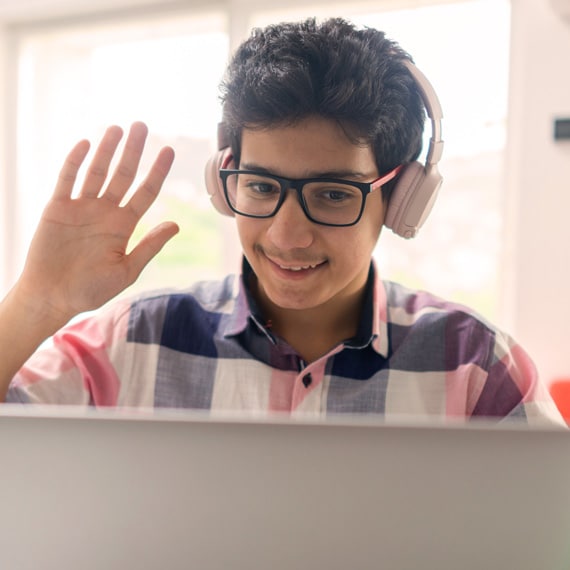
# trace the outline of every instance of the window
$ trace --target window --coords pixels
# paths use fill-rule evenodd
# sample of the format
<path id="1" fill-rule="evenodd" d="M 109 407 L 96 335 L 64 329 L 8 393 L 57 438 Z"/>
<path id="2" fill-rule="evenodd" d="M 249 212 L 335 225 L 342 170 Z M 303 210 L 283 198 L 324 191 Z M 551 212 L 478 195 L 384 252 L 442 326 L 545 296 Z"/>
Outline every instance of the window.
<path id="1" fill-rule="evenodd" d="M 64 25 L 42 25 L 19 30 L 18 130 L 18 177 L 15 224 L 17 229 L 15 257 L 21 265 L 32 232 L 55 179 L 62 158 L 75 141 L 88 135 L 94 143 L 108 124 L 117 123 L 127 129 L 131 121 L 141 119 L 149 124 L 151 134 L 141 169 L 142 173 L 161 144 L 171 144 L 178 150 L 175 165 L 160 199 L 146 216 L 137 236 L 161 219 L 174 219 L 183 229 L 148 267 L 135 287 L 141 289 L 183 284 L 236 270 L 239 247 L 232 220 L 223 218 L 212 209 L 203 184 L 203 164 L 215 148 L 214 137 L 219 116 L 218 89 L 230 48 L 249 33 L 250 27 L 280 20 L 339 15 L 384 30 L 414 56 L 416 62 L 432 82 L 440 98 L 444 112 L 443 129 L 445 148 L 441 168 L 445 181 L 434 209 L 416 240 L 406 241 L 385 230 L 375 253 L 383 277 L 431 291 L 472 306 L 491 319 L 499 321 L 504 209 L 503 171 L 508 75 L 510 8 L 509 0 L 470 0 L 440 3 L 418 0 L 419 9 L 397 9 L 412 2 L 370 3 L 336 3 L 314 0 L 314 6 L 282 3 L 279 9 L 256 9 L 244 0 L 236 0 L 226 12 L 168 11 L 157 3 L 158 12 L 149 17 L 129 15 L 128 19 L 71 20 Z M 12 278 L 21 268 L 10 267 Z"/>
<path id="2" fill-rule="evenodd" d="M 383 29 L 413 55 L 416 63 L 433 83 L 443 108 L 443 124 L 444 154 L 440 169 L 444 177 L 440 198 L 417 238 L 410 242 L 405 242 L 388 232 L 380 241 L 376 253 L 380 266 L 389 277 L 417 287 L 423 287 L 476 308 L 492 320 L 497 318 L 501 267 L 504 196 L 503 181 L 503 166 L 506 135 L 510 10 L 507 1 L 493 0 L 434 6 L 379 15 L 369 14 L 354 19 Z M 485 41 L 481 42 L 481 30 L 485 30 Z"/>
<path id="3" fill-rule="evenodd" d="M 18 219 L 17 228 L 21 229 L 19 258 L 23 258 L 33 230 L 50 193 L 63 157 L 77 140 L 89 136 L 94 146 L 108 124 L 118 124 L 127 130 L 131 122 L 141 119 L 148 124 L 150 132 L 140 170 L 140 178 L 147 171 L 159 148 L 167 143 L 175 147 L 176 159 L 162 194 L 143 219 L 135 235 L 136 240 L 161 220 L 170 219 L 179 223 L 181 231 L 145 270 L 137 283 L 129 291 L 190 283 L 199 278 L 219 276 L 234 268 L 236 255 L 229 256 L 227 243 L 237 243 L 232 237 L 233 227 L 213 210 L 203 184 L 204 163 L 215 148 L 216 125 L 220 118 L 218 90 L 229 50 L 225 15 L 215 13 L 184 17 L 175 16 L 56 28 L 30 32 L 22 36 L 20 48 L 18 135 L 20 163 L 18 169 Z"/>

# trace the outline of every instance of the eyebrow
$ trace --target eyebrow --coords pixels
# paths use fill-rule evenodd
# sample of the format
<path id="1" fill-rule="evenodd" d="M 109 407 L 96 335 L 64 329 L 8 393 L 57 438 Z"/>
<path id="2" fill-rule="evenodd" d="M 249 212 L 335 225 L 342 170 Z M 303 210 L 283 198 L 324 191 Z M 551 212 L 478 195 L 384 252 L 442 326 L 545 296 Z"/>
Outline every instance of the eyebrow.
<path id="1" fill-rule="evenodd" d="M 366 174 L 358 171 L 348 170 L 331 170 L 327 171 L 308 172 L 303 178 L 333 178 L 354 180 L 363 179 L 368 179 L 375 174 Z M 249 170 L 265 174 L 270 174 L 276 176 L 282 176 L 275 172 L 254 163 L 240 163 L 240 169 L 245 170 Z M 290 178 L 285 176 L 281 177 Z"/>

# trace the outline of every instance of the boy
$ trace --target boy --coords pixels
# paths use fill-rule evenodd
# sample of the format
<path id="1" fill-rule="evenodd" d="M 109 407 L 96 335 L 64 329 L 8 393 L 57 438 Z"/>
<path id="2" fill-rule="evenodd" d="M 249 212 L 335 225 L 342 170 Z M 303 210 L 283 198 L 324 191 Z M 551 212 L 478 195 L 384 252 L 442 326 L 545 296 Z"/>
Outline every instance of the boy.
<path id="1" fill-rule="evenodd" d="M 380 31 L 357 28 L 338 18 L 319 23 L 312 20 L 257 29 L 237 50 L 223 83 L 222 151 L 207 173 L 208 189 L 218 210 L 234 215 L 244 254 L 241 275 L 215 283 L 200 283 L 187 290 L 117 302 L 95 316 L 58 330 L 77 313 L 98 307 L 134 281 L 146 263 L 178 230 L 172 222 L 159 226 L 127 255 L 126 246 L 135 224 L 155 198 L 173 160 L 172 149 L 163 148 L 146 180 L 123 209 L 118 206 L 134 178 L 146 134 L 144 124 L 133 125 L 116 171 L 103 189 L 110 161 L 120 139 L 120 128 L 110 128 L 101 142 L 77 200 L 70 197 L 76 173 L 87 152 L 87 142 L 79 143 L 69 156 L 34 239 L 23 274 L 0 308 L 1 386 L 7 402 L 43 402 L 100 406 L 171 407 L 297 414 L 376 413 L 388 418 L 404 414 L 433 419 L 480 417 L 517 418 L 530 422 L 563 423 L 529 357 L 512 339 L 464 308 L 380 279 L 371 255 L 384 223 L 406 236 L 417 229 L 401 221 L 400 201 L 411 203 L 418 226 L 422 221 L 440 185 L 436 165 L 442 148 L 436 126 L 426 166 L 415 162 L 421 150 L 426 105 L 431 119 L 437 104 L 423 93 L 425 86 L 406 53 Z M 428 180 L 429 193 L 416 213 L 416 192 L 400 192 L 415 187 L 416 178 Z M 52 346 L 29 358 L 42 340 L 55 333 Z"/>

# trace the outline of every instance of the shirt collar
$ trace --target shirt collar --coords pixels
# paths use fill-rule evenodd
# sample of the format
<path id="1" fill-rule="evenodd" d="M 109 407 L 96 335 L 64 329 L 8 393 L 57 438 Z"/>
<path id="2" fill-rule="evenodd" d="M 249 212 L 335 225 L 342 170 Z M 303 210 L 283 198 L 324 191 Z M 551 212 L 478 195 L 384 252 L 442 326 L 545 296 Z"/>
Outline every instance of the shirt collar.
<path id="1" fill-rule="evenodd" d="M 250 287 L 251 280 L 254 274 L 252 269 L 245 257 L 242 257 L 242 270 L 239 279 L 235 281 L 237 286 L 234 292 L 235 298 L 234 308 L 228 320 L 223 332 L 224 336 L 233 336 L 238 335 L 243 332 L 252 322 L 261 330 L 267 334 L 271 338 L 264 324 L 264 319 L 251 292 Z"/>
<path id="2" fill-rule="evenodd" d="M 369 345 L 378 353 L 384 357 L 387 357 L 389 348 L 388 341 L 387 312 L 386 290 L 383 281 L 380 279 L 376 263 L 372 260 L 369 271 L 365 292 L 362 315 L 358 328 L 357 333 L 354 338 L 347 341 L 346 345 L 355 348 L 363 348 Z"/>
<path id="3" fill-rule="evenodd" d="M 384 357 L 388 356 L 389 347 L 387 317 L 387 301 L 384 283 L 379 277 L 376 264 L 372 260 L 366 286 L 362 317 L 355 337 L 345 343 L 348 347 L 361 348 L 370 344 L 375 351 Z M 239 280 L 236 280 L 235 301 L 234 308 L 227 322 L 223 332 L 224 336 L 235 336 L 245 331 L 248 326 L 254 325 L 273 341 L 273 337 L 268 329 L 267 324 L 251 292 L 249 285 L 254 272 L 247 261 L 243 256 L 241 274 Z"/>
<path id="4" fill-rule="evenodd" d="M 389 353 L 388 320 L 388 307 L 386 290 L 384 281 L 380 278 L 376 264 L 373 259 L 371 266 L 371 271 L 373 272 L 372 285 L 372 340 L 371 345 L 374 350 L 383 357 L 387 358 Z"/>

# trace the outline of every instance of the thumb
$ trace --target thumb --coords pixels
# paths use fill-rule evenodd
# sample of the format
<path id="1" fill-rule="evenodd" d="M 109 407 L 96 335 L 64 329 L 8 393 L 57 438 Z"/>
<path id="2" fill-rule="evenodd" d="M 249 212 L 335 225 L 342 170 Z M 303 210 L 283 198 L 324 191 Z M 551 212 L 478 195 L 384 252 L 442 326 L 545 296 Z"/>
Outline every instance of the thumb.
<path id="1" fill-rule="evenodd" d="M 129 260 L 131 280 L 134 282 L 151 259 L 156 256 L 167 242 L 179 232 L 179 226 L 173 222 L 164 222 L 154 228 L 148 232 L 132 250 L 127 256 Z"/>

